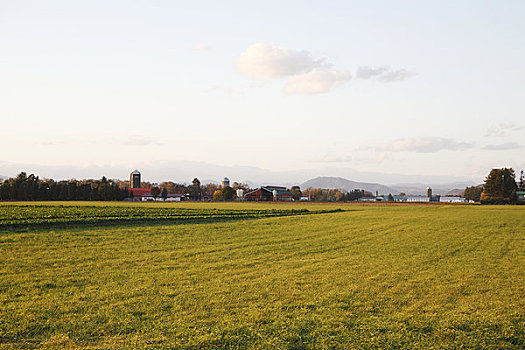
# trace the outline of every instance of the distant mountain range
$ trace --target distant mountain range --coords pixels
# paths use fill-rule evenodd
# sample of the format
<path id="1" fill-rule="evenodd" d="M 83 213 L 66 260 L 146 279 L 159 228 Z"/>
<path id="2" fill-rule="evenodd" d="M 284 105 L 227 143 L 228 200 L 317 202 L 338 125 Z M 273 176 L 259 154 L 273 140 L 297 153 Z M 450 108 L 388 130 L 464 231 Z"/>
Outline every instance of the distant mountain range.
<path id="1" fill-rule="evenodd" d="M 373 192 L 378 191 L 383 194 L 403 192 L 407 194 L 424 194 L 427 186 L 431 186 L 436 194 L 444 194 L 453 189 L 463 189 L 467 186 L 475 185 L 479 180 L 473 182 L 463 178 L 447 176 L 433 176 L 413 174 L 398 174 L 375 172 L 361 172 L 351 168 L 337 167 L 329 167 L 274 171 L 257 167 L 232 165 L 228 166 L 192 161 L 157 161 L 151 162 L 139 161 L 131 165 L 116 164 L 76 166 L 72 165 L 64 165 L 60 166 L 4 162 L 0 160 L 0 171 L 4 178 L 16 176 L 20 171 L 37 174 L 40 178 L 50 178 L 58 180 L 75 178 L 79 179 L 100 178 L 104 176 L 110 179 L 127 179 L 132 169 L 138 169 L 142 174 L 142 180 L 152 182 L 173 181 L 179 183 L 191 183 L 192 179 L 196 177 L 204 184 L 209 182 L 218 183 L 226 176 L 233 182 L 246 182 L 252 187 L 258 187 L 262 185 L 280 185 L 289 187 L 303 183 L 308 185 L 310 179 L 315 179 L 322 175 L 321 179 L 326 179 L 326 184 L 319 182 L 319 187 L 330 188 L 343 188 L 347 190 L 358 188 Z M 328 179 L 342 179 L 337 181 Z"/>
<path id="2" fill-rule="evenodd" d="M 379 194 L 397 194 L 398 190 L 387 186 L 375 183 L 357 182 L 346 179 L 339 177 L 318 177 L 313 179 L 312 179 L 305 182 L 300 185 L 301 189 L 312 188 L 339 189 L 347 191 L 351 191 L 357 189 L 364 190 L 376 194 L 376 190 Z"/>
<path id="3" fill-rule="evenodd" d="M 350 191 L 356 189 L 360 189 L 374 193 L 378 192 L 381 195 L 404 193 L 408 195 L 426 195 L 426 187 L 431 187 L 435 195 L 461 195 L 463 192 L 465 187 L 473 185 L 472 183 L 466 182 L 457 182 L 446 184 L 441 184 L 437 185 L 417 183 L 393 185 L 385 185 L 377 183 L 360 182 L 354 181 L 339 177 L 318 177 L 305 182 L 300 185 L 301 189 L 312 188 L 339 189 Z"/>
<path id="4" fill-rule="evenodd" d="M 447 197 L 448 196 L 462 196 L 464 193 L 465 189 L 453 189 L 446 192 Z"/>
<path id="5" fill-rule="evenodd" d="M 426 192 L 426 188 L 428 187 L 432 188 L 433 194 L 440 195 L 458 195 L 463 192 L 466 187 L 469 186 L 476 185 L 471 182 L 453 182 L 449 183 L 442 183 L 438 184 L 430 183 L 406 183 L 389 185 L 392 187 L 403 193 L 415 195 L 424 195 Z"/>

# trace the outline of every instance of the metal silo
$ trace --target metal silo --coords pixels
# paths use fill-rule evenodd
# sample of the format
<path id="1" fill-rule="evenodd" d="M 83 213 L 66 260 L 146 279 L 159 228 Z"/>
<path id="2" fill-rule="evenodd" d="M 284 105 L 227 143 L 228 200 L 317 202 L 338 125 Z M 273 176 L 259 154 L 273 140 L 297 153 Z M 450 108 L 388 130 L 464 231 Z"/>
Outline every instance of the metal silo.
<path id="1" fill-rule="evenodd" d="M 130 188 L 140 188 L 141 186 L 141 174 L 138 170 L 134 170 L 130 175 Z"/>

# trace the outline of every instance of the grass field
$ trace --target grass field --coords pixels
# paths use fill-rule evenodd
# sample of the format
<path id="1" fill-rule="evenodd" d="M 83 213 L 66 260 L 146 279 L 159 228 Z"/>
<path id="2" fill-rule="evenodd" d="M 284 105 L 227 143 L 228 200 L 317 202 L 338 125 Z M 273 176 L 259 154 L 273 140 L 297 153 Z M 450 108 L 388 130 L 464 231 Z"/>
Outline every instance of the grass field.
<path id="1" fill-rule="evenodd" d="M 154 207 L 150 206 L 93 206 L 89 205 L 77 206 L 72 205 L 68 206 L 31 205 L 26 203 L 25 205 L 5 204 L 0 206 L 0 228 L 45 226 L 49 227 L 79 225 L 128 223 L 135 224 L 167 222 L 176 223 L 187 223 L 208 222 L 227 221 L 286 216 L 315 214 L 333 212 L 337 210 L 279 209 L 229 209 L 207 208 Z"/>
<path id="2" fill-rule="evenodd" d="M 53 208 L 61 204 L 68 210 L 84 210 L 75 206 L 95 206 L 103 210 L 134 208 L 160 210 L 171 208 L 204 212 L 213 209 L 251 211 L 276 209 L 281 211 L 307 209 L 311 211 L 340 209 L 344 211 L 287 216 L 238 218 L 229 221 L 117 222 L 107 225 L 86 222 L 54 227 L 18 225 L 0 228 L 0 348 L 177 349 L 219 348 L 248 349 L 285 349 L 456 348 L 525 349 L 525 207 L 434 205 L 256 204 L 218 203 L 143 204 L 117 203 L 106 209 L 107 203 L 42 203 Z M 1 221 L 11 220 L 12 204 L 0 204 Z"/>

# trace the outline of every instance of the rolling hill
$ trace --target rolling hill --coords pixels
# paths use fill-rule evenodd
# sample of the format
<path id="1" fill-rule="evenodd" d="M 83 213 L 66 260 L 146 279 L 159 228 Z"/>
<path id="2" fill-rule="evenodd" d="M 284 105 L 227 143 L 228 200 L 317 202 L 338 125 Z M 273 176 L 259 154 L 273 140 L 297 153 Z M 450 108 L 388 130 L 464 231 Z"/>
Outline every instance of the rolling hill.
<path id="1" fill-rule="evenodd" d="M 348 191 L 351 191 L 355 189 L 362 189 L 374 193 L 377 191 L 381 194 L 397 194 L 399 191 L 393 188 L 383 185 L 376 183 L 371 183 L 359 182 L 353 181 L 339 177 L 316 177 L 318 178 L 311 179 L 305 182 L 300 185 L 301 189 L 312 188 L 340 189 Z"/>

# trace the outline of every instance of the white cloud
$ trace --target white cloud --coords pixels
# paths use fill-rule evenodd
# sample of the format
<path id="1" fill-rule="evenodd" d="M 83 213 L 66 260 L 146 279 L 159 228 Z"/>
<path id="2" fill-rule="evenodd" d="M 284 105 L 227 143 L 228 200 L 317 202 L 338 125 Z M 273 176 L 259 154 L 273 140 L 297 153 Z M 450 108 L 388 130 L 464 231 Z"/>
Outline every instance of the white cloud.
<path id="1" fill-rule="evenodd" d="M 472 145 L 468 143 L 456 141 L 448 138 L 432 137 L 417 137 L 415 138 L 406 138 L 394 140 L 374 148 L 376 151 L 393 152 L 405 152 L 428 153 L 432 153 L 444 150 L 455 151 L 470 148 Z"/>
<path id="2" fill-rule="evenodd" d="M 194 51 L 203 53 L 207 53 L 211 52 L 211 48 L 208 46 L 203 44 L 199 44 L 194 47 Z"/>
<path id="3" fill-rule="evenodd" d="M 370 67 L 362 66 L 357 69 L 356 76 L 361 79 L 375 79 L 379 80 L 383 82 L 387 82 L 402 81 L 410 78 L 416 75 L 416 74 L 405 69 L 401 69 L 395 70 L 387 66 L 379 67 Z"/>
<path id="4" fill-rule="evenodd" d="M 330 69 L 331 65 L 323 58 L 316 58 L 308 51 L 298 51 L 269 44 L 258 43 L 250 46 L 239 56 L 236 63 L 238 72 L 251 79 L 265 79 L 288 78 L 284 91 L 288 94 L 320 94 L 329 92 L 334 88 L 348 82 L 351 78 L 350 71 Z M 367 67 L 358 67 L 357 76 L 362 79 L 374 79 L 385 82 L 401 81 L 416 75 L 404 69 L 394 70 L 387 66 L 371 68 Z"/>
<path id="5" fill-rule="evenodd" d="M 491 145 L 487 145 L 482 149 L 489 150 L 507 150 L 518 149 L 523 148 L 523 146 L 514 142 L 510 142 L 510 143 L 499 144 Z"/>
<path id="6" fill-rule="evenodd" d="M 280 78 L 307 72 L 319 67 L 326 66 L 324 59 L 315 59 L 309 51 L 295 51 L 287 48 L 266 44 L 258 43 L 248 47 L 240 56 L 237 61 L 237 68 L 240 73 L 249 78 L 262 79 Z"/>
<path id="7" fill-rule="evenodd" d="M 328 92 L 334 88 L 348 82 L 351 78 L 349 71 L 325 70 L 321 70 L 317 69 L 309 72 L 289 77 L 284 91 L 288 94 L 319 94 Z"/>

